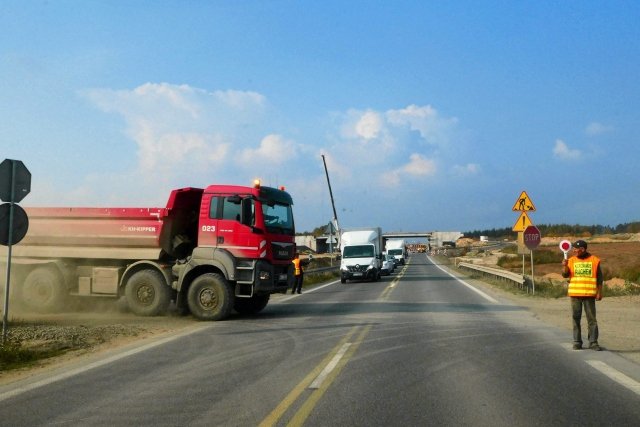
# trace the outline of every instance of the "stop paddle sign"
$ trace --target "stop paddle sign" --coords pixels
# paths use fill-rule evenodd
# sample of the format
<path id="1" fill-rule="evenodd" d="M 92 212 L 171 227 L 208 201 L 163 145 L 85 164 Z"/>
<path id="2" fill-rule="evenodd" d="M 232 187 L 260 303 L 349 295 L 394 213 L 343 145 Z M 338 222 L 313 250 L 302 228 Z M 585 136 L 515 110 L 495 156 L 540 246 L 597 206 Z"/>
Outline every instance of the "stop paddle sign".
<path id="1" fill-rule="evenodd" d="M 561 250 L 564 254 L 564 258 L 567 259 L 568 255 L 568 252 L 572 249 L 572 245 L 570 241 L 566 240 L 564 240 L 560 242 L 559 246 Z"/>
<path id="2" fill-rule="evenodd" d="M 524 230 L 523 235 L 524 244 L 528 249 L 532 250 L 538 247 L 541 241 L 541 235 L 539 230 L 536 226 L 530 225 Z"/>

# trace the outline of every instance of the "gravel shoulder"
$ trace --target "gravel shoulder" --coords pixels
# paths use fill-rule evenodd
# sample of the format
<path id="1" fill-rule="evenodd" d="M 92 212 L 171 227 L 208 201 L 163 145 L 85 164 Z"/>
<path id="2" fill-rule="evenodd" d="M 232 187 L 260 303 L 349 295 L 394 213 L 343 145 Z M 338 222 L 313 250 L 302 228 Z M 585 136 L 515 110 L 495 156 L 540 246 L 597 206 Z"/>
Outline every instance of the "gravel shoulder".
<path id="1" fill-rule="evenodd" d="M 63 313 L 52 315 L 22 315 L 14 318 L 15 322 L 10 322 L 7 332 L 8 341 L 20 342 L 22 348 L 44 351 L 51 350 L 60 353 L 55 356 L 38 360 L 16 369 L 0 370 L 0 386 L 46 373 L 55 369 L 69 367 L 108 352 L 130 345 L 142 344 L 152 340 L 161 339 L 181 332 L 189 328 L 198 326 L 203 324 L 189 316 L 170 315 L 163 317 L 139 317 L 132 314 L 108 311 L 93 313 Z"/>

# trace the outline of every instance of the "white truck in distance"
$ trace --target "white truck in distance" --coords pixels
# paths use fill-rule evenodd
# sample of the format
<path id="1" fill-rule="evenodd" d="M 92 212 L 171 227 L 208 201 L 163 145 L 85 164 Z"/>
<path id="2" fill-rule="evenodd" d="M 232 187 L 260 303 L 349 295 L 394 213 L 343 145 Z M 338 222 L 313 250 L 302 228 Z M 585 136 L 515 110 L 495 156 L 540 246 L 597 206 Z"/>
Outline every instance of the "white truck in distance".
<path id="1" fill-rule="evenodd" d="M 404 239 L 391 239 L 386 241 L 386 252 L 391 255 L 397 260 L 397 264 L 405 265 L 407 254 L 406 248 L 406 244 Z"/>
<path id="2" fill-rule="evenodd" d="M 343 284 L 348 280 L 367 280 L 378 281 L 381 275 L 382 251 L 382 233 L 379 227 L 373 228 L 362 228 L 343 231 L 341 235 L 341 262 L 340 266 L 341 280 Z"/>

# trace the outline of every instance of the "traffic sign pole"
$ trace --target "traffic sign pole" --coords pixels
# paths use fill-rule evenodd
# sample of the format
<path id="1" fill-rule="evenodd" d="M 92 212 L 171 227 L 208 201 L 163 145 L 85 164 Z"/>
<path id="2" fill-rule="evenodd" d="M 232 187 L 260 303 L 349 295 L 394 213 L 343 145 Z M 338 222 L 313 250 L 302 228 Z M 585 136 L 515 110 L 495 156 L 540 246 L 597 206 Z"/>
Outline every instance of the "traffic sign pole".
<path id="1" fill-rule="evenodd" d="M 9 216 L 8 241 L 8 249 L 7 258 L 5 296 L 4 298 L 3 315 L 2 342 L 3 346 L 6 342 L 8 323 L 9 295 L 10 285 L 11 263 L 13 236 L 13 225 L 14 205 L 13 201 L 15 197 L 15 183 L 16 167 L 15 162 L 12 162 L 11 181 L 11 190 Z"/>
<path id="2" fill-rule="evenodd" d="M 531 250 L 530 260 L 531 264 L 531 272 L 532 290 L 532 295 L 535 295 L 535 280 L 534 271 L 533 254 L 533 250 Z"/>
<path id="3" fill-rule="evenodd" d="M 30 191 L 31 181 L 31 174 L 21 160 L 6 159 L 0 163 L 0 200 L 8 202 L 8 215 L 7 242 L 0 242 L 3 245 L 7 245 L 8 249 L 7 256 L 6 279 L 3 313 L 2 344 L 5 344 L 7 336 L 10 287 L 12 245 L 20 241 L 24 236 L 28 227 L 28 219 L 24 211 L 16 203 L 20 202 Z M 16 213 L 18 213 L 17 217 L 18 229 L 14 231 L 14 225 Z M 4 239 L 4 230 L 2 230 L 2 236 Z M 6 215 L 2 210 L 2 216 Z M 4 222 L 0 227 L 4 227 Z"/>

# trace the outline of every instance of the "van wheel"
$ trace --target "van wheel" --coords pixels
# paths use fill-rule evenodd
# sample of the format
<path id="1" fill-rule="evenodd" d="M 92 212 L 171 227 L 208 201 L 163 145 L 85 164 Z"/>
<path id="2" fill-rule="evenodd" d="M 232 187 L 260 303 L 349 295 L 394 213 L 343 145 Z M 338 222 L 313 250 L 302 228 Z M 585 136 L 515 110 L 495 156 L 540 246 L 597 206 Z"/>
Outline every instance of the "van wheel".
<path id="1" fill-rule="evenodd" d="M 132 312 L 141 316 L 155 316 L 165 314 L 171 301 L 171 290 L 166 283 L 164 277 L 158 270 L 147 269 L 136 272 L 132 275 L 127 282 L 125 289 L 125 294 L 128 305 Z"/>
<path id="2" fill-rule="evenodd" d="M 31 271 L 25 279 L 21 295 L 21 299 L 25 307 L 34 311 L 44 313 L 59 310 L 64 306 L 67 296 L 61 275 L 54 269 L 50 267 L 38 267 Z"/>
<path id="3" fill-rule="evenodd" d="M 187 295 L 188 306 L 193 316 L 198 319 L 211 321 L 222 320 L 229 316 L 234 305 L 234 295 L 228 282 L 219 274 L 215 273 L 206 273 L 196 278 L 189 287 Z"/>
<path id="4" fill-rule="evenodd" d="M 235 298 L 234 308 L 239 314 L 243 314 L 247 315 L 256 314 L 263 310 L 267 305 L 271 295 L 255 295 L 250 298 Z"/>

